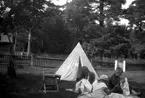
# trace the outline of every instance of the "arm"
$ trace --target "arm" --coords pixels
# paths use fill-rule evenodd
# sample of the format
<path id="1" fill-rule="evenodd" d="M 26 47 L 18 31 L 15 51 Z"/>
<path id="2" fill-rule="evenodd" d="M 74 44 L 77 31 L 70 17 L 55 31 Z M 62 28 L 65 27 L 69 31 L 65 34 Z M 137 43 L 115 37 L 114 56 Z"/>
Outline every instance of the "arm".
<path id="1" fill-rule="evenodd" d="M 111 92 L 119 93 L 122 94 L 123 92 L 120 86 L 120 84 L 117 84 L 113 89 L 112 87 Z"/>
<path id="2" fill-rule="evenodd" d="M 111 94 L 112 91 L 107 88 L 103 88 L 104 92 L 108 95 Z"/>
<path id="3" fill-rule="evenodd" d="M 81 91 L 80 87 L 81 89 L 81 85 L 82 81 L 80 81 L 76 83 L 74 91 L 78 93 L 82 92 Z"/>
<path id="4" fill-rule="evenodd" d="M 123 93 L 123 92 L 120 86 L 120 78 L 114 75 L 110 78 L 109 83 L 109 87 L 111 92 L 119 93 Z"/>

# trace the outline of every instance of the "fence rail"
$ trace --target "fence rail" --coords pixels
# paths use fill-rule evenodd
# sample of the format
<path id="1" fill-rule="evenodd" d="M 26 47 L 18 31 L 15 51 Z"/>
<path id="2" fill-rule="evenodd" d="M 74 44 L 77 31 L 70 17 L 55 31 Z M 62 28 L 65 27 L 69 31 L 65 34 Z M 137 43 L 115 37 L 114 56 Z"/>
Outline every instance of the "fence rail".
<path id="1" fill-rule="evenodd" d="M 16 66 L 17 67 L 29 66 L 31 61 L 30 59 L 32 58 L 29 56 L 23 56 L 23 57 L 15 55 L 14 58 L 14 63 Z M 0 55 L 0 67 L 7 67 L 9 65 L 10 55 Z"/>
<path id="2" fill-rule="evenodd" d="M 63 59 L 51 58 L 47 58 L 34 56 L 30 55 L 32 56 L 27 56 L 15 55 L 14 58 L 14 63 L 16 67 L 24 67 L 29 66 L 42 67 L 55 68 L 61 65 L 64 60 Z M 0 68 L 3 67 L 7 67 L 9 63 L 9 61 L 10 55 L 0 55 Z"/>
<path id="3" fill-rule="evenodd" d="M 33 59 L 32 63 L 34 63 L 31 65 L 38 67 L 44 67 L 55 68 L 61 65 L 64 60 L 60 59 L 48 58 L 47 58 L 33 57 L 32 61 Z"/>
<path id="4" fill-rule="evenodd" d="M 25 56 L 19 55 L 15 55 L 14 62 L 17 67 L 21 67 L 32 66 L 37 67 L 52 68 L 57 68 L 63 63 L 64 59 L 58 58 L 45 57 L 30 55 L 32 56 Z M 93 66 L 97 66 L 101 64 L 107 66 L 105 65 L 112 67 L 114 66 L 114 60 L 116 59 L 104 58 L 102 60 L 99 58 L 95 58 L 97 59 L 93 59 L 92 62 Z M 7 67 L 9 63 L 9 61 L 10 55 L 0 55 L 0 68 L 3 67 Z M 132 65 L 136 65 L 140 63 L 140 65 L 142 64 L 144 65 L 145 63 L 143 62 L 144 60 L 143 61 L 139 60 L 141 61 L 136 61 L 135 59 L 135 61 L 127 59 L 126 60 L 126 61 L 129 66 Z"/>

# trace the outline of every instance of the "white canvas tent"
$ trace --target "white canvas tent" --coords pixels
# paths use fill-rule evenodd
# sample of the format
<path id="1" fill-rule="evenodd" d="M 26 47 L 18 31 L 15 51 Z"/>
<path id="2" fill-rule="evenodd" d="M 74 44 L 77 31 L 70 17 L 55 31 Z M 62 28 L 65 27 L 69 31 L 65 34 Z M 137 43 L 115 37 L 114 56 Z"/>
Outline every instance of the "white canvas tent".
<path id="1" fill-rule="evenodd" d="M 59 75 L 62 77 L 59 79 L 69 81 L 76 81 L 76 80 L 79 76 L 79 71 L 81 66 L 86 66 L 89 70 L 89 71 L 94 73 L 96 77 L 96 79 L 98 79 L 98 75 L 94 69 L 91 63 L 85 53 L 80 44 L 81 43 L 78 43 L 70 54 L 60 67 L 56 72 L 56 73 L 54 74 Z"/>

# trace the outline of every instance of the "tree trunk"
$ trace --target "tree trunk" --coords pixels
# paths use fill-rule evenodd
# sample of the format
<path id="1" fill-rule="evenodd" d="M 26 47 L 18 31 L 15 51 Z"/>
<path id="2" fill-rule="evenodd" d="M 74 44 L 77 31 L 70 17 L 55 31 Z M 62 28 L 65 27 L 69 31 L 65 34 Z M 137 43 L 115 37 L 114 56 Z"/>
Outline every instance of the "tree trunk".
<path id="1" fill-rule="evenodd" d="M 100 13 L 100 17 L 99 22 L 101 27 L 104 27 L 104 1 L 102 0 L 100 0 L 100 8 L 99 6 Z"/>
<path id="2" fill-rule="evenodd" d="M 100 0 L 100 4 L 99 8 L 100 12 L 99 22 L 101 27 L 104 27 L 104 0 Z M 103 63 L 103 50 L 101 48 L 101 52 L 100 50 L 101 53 L 100 56 L 101 62 L 100 64 L 102 67 Z"/>
<path id="3" fill-rule="evenodd" d="M 7 72 L 8 76 L 12 77 L 10 78 L 15 78 L 16 76 L 16 72 L 14 62 L 14 53 L 13 46 L 15 45 L 11 44 L 10 49 L 10 55 L 9 60 L 9 64 L 7 68 Z"/>
<path id="4" fill-rule="evenodd" d="M 10 51 L 9 64 L 7 68 L 7 72 L 8 76 L 12 77 L 10 78 L 15 78 L 16 76 L 16 72 L 14 62 L 14 45 L 12 41 L 10 39 L 10 37 L 8 37 L 10 44 L 11 42 L 10 46 Z"/>

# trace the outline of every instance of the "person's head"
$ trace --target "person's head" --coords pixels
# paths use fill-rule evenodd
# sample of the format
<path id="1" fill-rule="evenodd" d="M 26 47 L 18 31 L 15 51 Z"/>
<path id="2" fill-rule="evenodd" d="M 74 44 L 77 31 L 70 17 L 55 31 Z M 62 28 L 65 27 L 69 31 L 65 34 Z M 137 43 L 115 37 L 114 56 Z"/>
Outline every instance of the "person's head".
<path id="1" fill-rule="evenodd" d="M 89 69 L 85 66 L 84 66 L 80 69 L 82 70 L 81 77 L 85 79 L 87 79 L 89 74 Z"/>
<path id="2" fill-rule="evenodd" d="M 123 63 L 124 59 L 122 58 L 121 57 L 118 61 L 118 62 Z"/>
<path id="3" fill-rule="evenodd" d="M 115 72 L 115 75 L 120 77 L 123 73 L 123 69 L 119 67 L 118 66 Z"/>
<path id="4" fill-rule="evenodd" d="M 89 75 L 89 82 L 92 84 L 95 80 L 95 74 L 92 72 L 90 72 Z"/>
<path id="5" fill-rule="evenodd" d="M 99 79 L 99 81 L 101 81 L 105 83 L 107 86 L 109 81 L 109 80 L 107 75 L 103 74 L 102 74 Z"/>
<path id="6" fill-rule="evenodd" d="M 99 79 L 99 80 L 103 80 L 108 81 L 108 76 L 104 74 L 102 74 Z"/>

